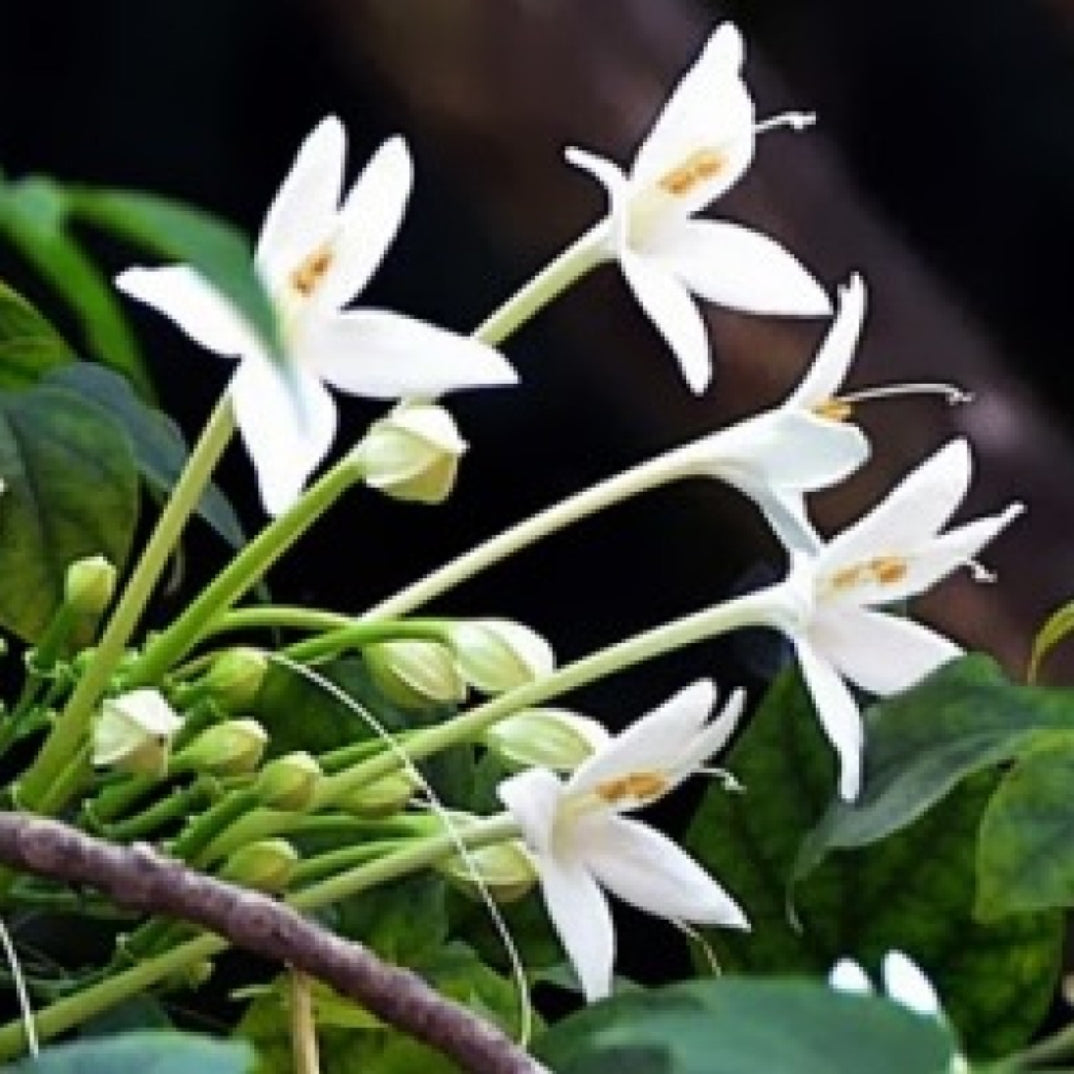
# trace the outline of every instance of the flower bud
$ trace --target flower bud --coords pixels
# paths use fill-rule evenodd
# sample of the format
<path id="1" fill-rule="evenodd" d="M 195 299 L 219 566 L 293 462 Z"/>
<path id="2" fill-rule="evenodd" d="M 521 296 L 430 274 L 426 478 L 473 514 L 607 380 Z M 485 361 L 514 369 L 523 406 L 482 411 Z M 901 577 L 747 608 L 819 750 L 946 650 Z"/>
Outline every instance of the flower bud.
<path id="1" fill-rule="evenodd" d="M 64 585 L 64 600 L 75 612 L 88 617 L 96 617 L 101 615 L 111 601 L 114 593 L 117 575 L 116 568 L 103 556 L 97 555 L 73 562 L 67 568 Z"/>
<path id="2" fill-rule="evenodd" d="M 334 803 L 340 809 L 352 815 L 367 818 L 377 818 L 389 816 L 400 811 L 410 800 L 414 792 L 414 778 L 403 770 L 383 777 L 368 785 L 352 792 L 344 798 Z"/>
<path id="3" fill-rule="evenodd" d="M 218 775 L 238 775 L 251 772 L 256 769 L 268 740 L 268 735 L 258 723 L 250 718 L 226 721 L 207 728 L 173 758 L 171 770 L 175 772 L 190 770 Z"/>
<path id="4" fill-rule="evenodd" d="M 519 900 L 532 889 L 537 879 L 537 872 L 531 859 L 519 841 L 511 841 L 468 851 L 467 859 L 459 855 L 443 860 L 436 868 L 464 893 L 474 899 L 482 899 L 481 885 L 496 903 L 504 904 Z"/>
<path id="5" fill-rule="evenodd" d="M 416 403 L 397 406 L 384 418 L 373 423 L 364 438 L 354 449 L 354 458 L 362 470 L 363 480 L 371 487 L 399 500 L 432 504 L 441 503 L 450 493 L 455 481 L 459 460 L 467 446 L 449 413 L 437 404 Z"/>
<path id="6" fill-rule="evenodd" d="M 448 640 L 455 652 L 458 668 L 465 680 L 477 689 L 488 694 L 502 693 L 549 674 L 554 670 L 555 662 L 551 648 L 541 636 L 522 624 L 502 619 L 459 620 L 448 624 Z"/>
<path id="7" fill-rule="evenodd" d="M 610 736 L 603 726 L 593 719 L 562 709 L 542 708 L 522 711 L 495 724 L 484 733 L 483 740 L 486 746 L 509 767 L 517 769 L 541 767 L 563 772 L 573 771 L 597 749 L 608 742 Z"/>
<path id="8" fill-rule="evenodd" d="M 270 808 L 300 812 L 309 807 L 313 802 L 323 774 L 318 762 L 307 752 L 297 751 L 277 758 L 267 763 L 260 773 L 254 789 L 259 796 L 261 804 Z"/>
<path id="9" fill-rule="evenodd" d="M 252 706 L 259 692 L 269 665 L 269 660 L 265 653 L 253 647 L 239 646 L 224 653 L 214 662 L 204 681 L 205 686 L 215 700 L 228 712 L 246 711 Z"/>
<path id="10" fill-rule="evenodd" d="M 425 708 L 432 704 L 449 704 L 462 700 L 466 693 L 465 683 L 461 677 L 451 650 L 439 642 L 419 640 L 395 640 L 370 645 L 363 649 L 363 656 L 371 676 L 378 688 L 388 699 L 405 708 Z"/>
<path id="11" fill-rule="evenodd" d="M 153 689 L 143 688 L 104 701 L 93 728 L 92 762 L 95 766 L 113 768 L 120 771 L 154 777 L 163 776 L 167 769 L 171 742 L 183 722 L 159 692 Z"/>
<path id="12" fill-rule="evenodd" d="M 287 841 L 280 838 L 268 838 L 244 845 L 231 854 L 221 869 L 219 874 L 222 879 L 268 894 L 275 894 L 285 890 L 300 859 L 296 849 Z"/>

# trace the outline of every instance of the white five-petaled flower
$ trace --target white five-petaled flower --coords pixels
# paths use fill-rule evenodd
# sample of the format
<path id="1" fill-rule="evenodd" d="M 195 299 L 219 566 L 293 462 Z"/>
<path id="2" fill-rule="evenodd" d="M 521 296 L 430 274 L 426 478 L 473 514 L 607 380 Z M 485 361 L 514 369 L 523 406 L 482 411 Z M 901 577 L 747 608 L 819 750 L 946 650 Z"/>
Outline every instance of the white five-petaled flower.
<path id="1" fill-rule="evenodd" d="M 403 316 L 374 309 L 343 310 L 370 280 L 400 226 L 412 183 L 412 163 L 404 140 L 397 136 L 382 144 L 341 202 L 346 136 L 339 119 L 328 116 L 305 140 L 264 221 L 255 254 L 256 268 L 274 304 L 290 369 L 285 377 L 244 320 L 225 299 L 189 266 L 127 269 L 116 280 L 120 289 L 166 314 L 197 343 L 214 353 L 242 359 L 230 387 L 236 420 L 255 467 L 265 508 L 275 515 L 290 505 L 332 444 L 337 422 L 336 407 L 324 383 L 351 394 L 376 399 L 433 398 L 453 389 L 510 384 L 518 377 L 499 352 L 481 343 Z"/>
<path id="2" fill-rule="evenodd" d="M 728 221 L 700 220 L 692 217 L 737 182 L 752 160 L 757 131 L 779 124 L 802 127 L 812 119 L 795 113 L 756 125 L 753 102 L 741 77 L 744 50 L 739 31 L 729 22 L 716 28 L 693 67 L 684 75 L 637 151 L 628 175 L 611 161 L 574 147 L 567 150 L 568 161 L 592 173 L 607 189 L 610 205 L 608 225 L 603 235 L 606 256 L 617 259 L 634 296 L 675 353 L 688 384 L 694 392 L 702 392 L 711 378 L 711 363 L 703 320 L 689 294 L 745 312 L 817 317 L 831 312 L 829 298 L 808 271 L 774 239 Z"/>
<path id="3" fill-rule="evenodd" d="M 546 768 L 534 768 L 501 782 L 497 793 L 518 822 L 534 859 L 547 910 L 589 1002 L 609 994 L 616 945 L 612 919 L 602 887 L 640 909 L 673 920 L 748 929 L 746 918 L 734 900 L 695 862 L 673 842 L 645 824 L 621 815 L 661 798 L 704 764 L 728 740 L 743 707 L 743 693 L 737 690 L 714 720 L 706 722 L 716 699 L 715 686 L 707 680 L 689 686 L 599 748 L 564 781 Z"/>
<path id="4" fill-rule="evenodd" d="M 979 577 L 987 577 L 974 561 L 978 551 L 1024 510 L 1018 502 L 999 513 L 941 532 L 967 493 L 972 467 L 968 444 L 959 438 L 947 444 L 907 476 L 895 489 L 866 515 L 811 554 L 792 550 L 792 565 L 787 580 L 779 585 L 771 622 L 790 637 L 825 732 L 840 756 L 840 796 L 853 801 L 860 789 L 863 730 L 858 706 L 844 678 L 873 695 L 887 696 L 904 690 L 962 652 L 958 645 L 929 628 L 879 609 L 919 594 L 960 567 L 969 565 Z"/>

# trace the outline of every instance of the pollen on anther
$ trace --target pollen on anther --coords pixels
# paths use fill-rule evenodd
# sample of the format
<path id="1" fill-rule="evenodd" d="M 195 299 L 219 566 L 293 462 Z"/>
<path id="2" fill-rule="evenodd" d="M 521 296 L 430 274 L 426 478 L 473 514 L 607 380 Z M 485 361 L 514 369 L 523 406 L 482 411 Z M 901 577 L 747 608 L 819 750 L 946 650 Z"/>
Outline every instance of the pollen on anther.
<path id="1" fill-rule="evenodd" d="M 853 405 L 845 400 L 833 397 L 825 400 L 813 406 L 812 410 L 818 416 L 836 422 L 844 422 L 853 415 Z"/>
<path id="2" fill-rule="evenodd" d="M 649 772 L 638 772 L 602 782 L 596 787 L 596 793 L 606 802 L 613 805 L 628 801 L 646 802 L 660 797 L 667 788 L 667 781 L 661 774 Z"/>
<path id="3" fill-rule="evenodd" d="M 663 175 L 658 182 L 659 187 L 672 196 L 681 197 L 693 190 L 698 184 L 714 177 L 726 168 L 728 162 L 724 155 L 712 149 L 699 149 L 692 153 L 680 164 Z"/>
<path id="4" fill-rule="evenodd" d="M 332 264 L 333 254 L 330 246 L 326 243 L 315 250 L 291 273 L 290 281 L 295 291 L 307 297 L 313 292 L 319 282 L 324 276 Z"/>

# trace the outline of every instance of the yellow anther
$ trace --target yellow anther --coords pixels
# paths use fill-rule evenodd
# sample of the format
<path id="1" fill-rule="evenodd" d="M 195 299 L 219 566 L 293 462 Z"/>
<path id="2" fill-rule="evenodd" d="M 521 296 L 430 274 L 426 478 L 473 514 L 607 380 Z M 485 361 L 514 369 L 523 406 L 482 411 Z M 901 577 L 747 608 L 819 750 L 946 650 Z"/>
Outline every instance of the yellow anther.
<path id="1" fill-rule="evenodd" d="M 874 582 L 880 585 L 892 585 L 903 579 L 908 572 L 908 564 L 904 558 L 895 556 L 878 556 L 864 562 L 844 568 L 832 575 L 830 582 L 832 589 L 846 589 L 870 582 Z"/>
<path id="2" fill-rule="evenodd" d="M 680 164 L 662 176 L 658 182 L 658 186 L 667 193 L 673 196 L 682 197 L 691 191 L 700 183 L 714 177 L 726 168 L 728 161 L 724 155 L 712 149 L 700 149 L 691 154 Z"/>
<path id="3" fill-rule="evenodd" d="M 630 774 L 600 783 L 596 789 L 596 794 L 606 802 L 613 805 L 628 800 L 644 802 L 658 798 L 667 790 L 668 784 L 666 779 L 660 774 L 648 772 L 641 772 Z"/>
<path id="4" fill-rule="evenodd" d="M 832 397 L 817 404 L 812 407 L 813 413 L 822 418 L 837 422 L 843 422 L 850 418 L 853 413 L 853 408 L 852 404 L 842 399 Z"/>
<path id="5" fill-rule="evenodd" d="M 310 295 L 331 266 L 333 259 L 333 253 L 329 244 L 325 243 L 312 252 L 290 275 L 290 282 L 295 291 L 306 297 Z"/>

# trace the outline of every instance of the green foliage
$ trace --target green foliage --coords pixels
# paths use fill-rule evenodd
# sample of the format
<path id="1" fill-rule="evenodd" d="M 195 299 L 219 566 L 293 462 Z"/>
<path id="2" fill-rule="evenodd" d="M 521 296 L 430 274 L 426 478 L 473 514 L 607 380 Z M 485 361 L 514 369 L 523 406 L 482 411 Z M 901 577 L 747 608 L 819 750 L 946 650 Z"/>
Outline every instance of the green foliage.
<path id="1" fill-rule="evenodd" d="M 1050 651 L 1074 630 L 1074 601 L 1064 604 L 1051 614 L 1039 630 L 1033 642 L 1027 674 L 1027 679 L 1031 682 L 1036 680 L 1041 664 Z"/>
<path id="2" fill-rule="evenodd" d="M 877 997 L 840 994 L 816 981 L 725 979 L 681 983 L 652 991 L 624 993 L 562 1021 L 537 1041 L 537 1055 L 558 1074 L 782 1074 L 939 1074 L 949 1069 L 956 1045 L 940 1021 L 920 1016 Z"/>
<path id="3" fill-rule="evenodd" d="M 27 300 L 0 281 L 0 388 L 16 388 L 30 386 L 46 371 L 69 362 L 74 356 L 64 339 L 52 326 Z"/>
<path id="4" fill-rule="evenodd" d="M 88 1039 L 47 1049 L 35 1060 L 28 1059 L 4 1068 L 12 1074 L 119 1074 L 137 1070 L 138 1074 L 190 1074 L 191 1070 L 203 1074 L 244 1074 L 251 1069 L 253 1057 L 248 1045 L 235 1041 L 219 1041 L 171 1031 L 140 1031 L 99 1039 Z"/>
<path id="5" fill-rule="evenodd" d="M 46 384 L 21 392 L 0 392 L 0 471 L 8 487 L 0 499 L 0 624 L 31 642 L 39 636 L 62 599 L 65 570 L 73 560 L 100 553 L 121 569 L 129 551 L 137 518 L 138 498 L 137 473 L 127 437 L 98 406 L 73 392 Z"/>
<path id="6" fill-rule="evenodd" d="M 882 842 L 830 857 L 793 890 L 793 914 L 790 889 L 800 841 L 828 804 L 834 783 L 832 751 L 819 730 L 809 699 L 796 676 L 786 675 L 775 684 L 729 757 L 730 767 L 747 787 L 744 794 L 731 794 L 716 785 L 710 789 L 687 835 L 687 845 L 742 903 L 752 923 L 752 933 L 711 932 L 708 936 L 723 966 L 751 973 L 827 972 L 840 957 L 849 956 L 874 969 L 888 949 L 905 950 L 934 980 L 949 1015 L 976 1053 L 1001 1054 L 1025 1041 L 1048 1007 L 1059 968 L 1062 926 L 1058 913 L 1019 915 L 991 925 L 974 920 L 977 831 L 998 776 L 985 771 L 963 784 L 929 812 Z"/>

